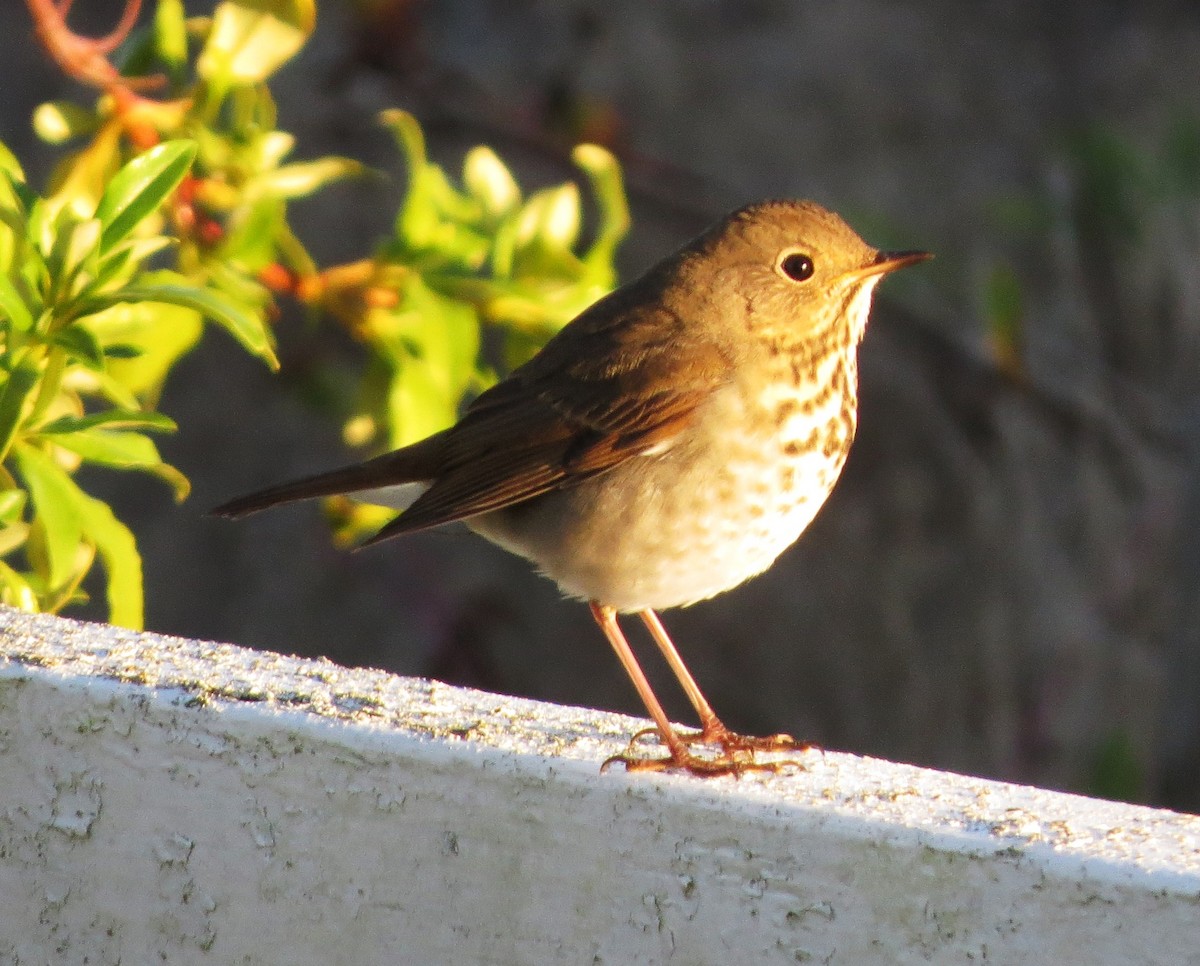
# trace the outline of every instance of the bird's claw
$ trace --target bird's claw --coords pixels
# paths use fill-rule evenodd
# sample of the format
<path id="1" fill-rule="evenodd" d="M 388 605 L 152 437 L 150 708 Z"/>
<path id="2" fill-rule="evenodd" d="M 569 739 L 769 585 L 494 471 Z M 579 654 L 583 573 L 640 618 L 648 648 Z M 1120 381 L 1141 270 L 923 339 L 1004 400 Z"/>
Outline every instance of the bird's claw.
<path id="1" fill-rule="evenodd" d="M 780 752 L 809 750 L 814 747 L 809 743 L 798 741 L 790 735 L 782 734 L 760 737 L 738 735 L 721 726 L 692 733 L 673 735 L 674 741 L 666 741 L 671 753 L 661 758 L 648 758 L 636 754 L 639 745 L 644 746 L 649 735 L 661 741 L 663 737 L 656 728 L 644 729 L 634 734 L 625 753 L 606 758 L 601 767 L 602 774 L 615 764 L 622 764 L 628 772 L 653 772 L 682 771 L 702 777 L 738 776 L 750 772 L 765 772 L 775 774 L 790 768 L 805 770 L 805 764 L 793 758 L 773 761 L 756 761 L 755 752 Z M 698 744 L 719 746 L 722 752 L 714 758 L 706 758 L 692 753 L 691 747 Z"/>

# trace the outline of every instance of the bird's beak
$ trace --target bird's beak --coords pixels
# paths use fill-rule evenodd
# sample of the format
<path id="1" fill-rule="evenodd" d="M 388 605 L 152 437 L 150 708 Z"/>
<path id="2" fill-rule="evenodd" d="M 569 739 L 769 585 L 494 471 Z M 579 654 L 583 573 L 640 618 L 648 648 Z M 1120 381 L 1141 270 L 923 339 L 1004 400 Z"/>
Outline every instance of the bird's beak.
<path id="1" fill-rule="evenodd" d="M 906 251 L 890 252 L 882 251 L 878 252 L 874 261 L 860 269 L 849 272 L 845 277 L 854 280 L 861 280 L 873 276 L 886 274 L 901 268 L 933 258 L 932 253 L 916 250 Z"/>

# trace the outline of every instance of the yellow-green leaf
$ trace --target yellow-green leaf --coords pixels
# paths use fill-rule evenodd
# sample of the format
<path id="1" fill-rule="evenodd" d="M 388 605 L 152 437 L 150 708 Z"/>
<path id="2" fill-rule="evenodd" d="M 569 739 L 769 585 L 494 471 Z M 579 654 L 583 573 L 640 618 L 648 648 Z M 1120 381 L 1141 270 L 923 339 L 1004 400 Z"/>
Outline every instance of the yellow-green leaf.
<path id="1" fill-rule="evenodd" d="M 271 334 L 262 316 L 249 312 L 213 291 L 183 284 L 148 284 L 144 285 L 133 285 L 90 299 L 90 306 L 97 310 L 121 303 L 157 302 L 186 307 L 201 313 L 224 328 L 247 349 L 264 360 L 273 370 L 279 366 L 273 347 Z"/>
<path id="2" fill-rule="evenodd" d="M 105 359 L 101 345 L 92 332 L 82 325 L 74 324 L 60 330 L 53 335 L 52 342 L 66 350 L 72 361 L 79 363 L 92 370 L 103 371 L 105 367 Z"/>
<path id="3" fill-rule="evenodd" d="M 99 120 L 95 113 L 72 102 L 62 101 L 44 102 L 35 109 L 33 117 L 33 127 L 38 136 L 45 142 L 52 145 L 60 145 L 71 139 L 94 132 L 99 126 Z"/>
<path id="4" fill-rule="evenodd" d="M 36 515 L 42 526 L 49 572 L 48 581 L 51 588 L 56 588 L 66 583 L 74 575 L 76 558 L 83 535 L 83 525 L 78 510 L 78 498 L 84 496 L 65 470 L 42 452 L 30 446 L 20 445 L 15 450 L 19 471 L 28 488 Z"/>
<path id="5" fill-rule="evenodd" d="M 574 243 L 578 235 L 581 217 L 579 192 L 574 184 L 568 183 L 555 188 L 539 191 L 531 197 L 522 211 L 517 230 L 517 239 L 519 246 L 540 244 L 550 248 L 569 249 Z"/>
<path id="6" fill-rule="evenodd" d="M 25 176 L 19 161 L 7 146 L 2 142 L 0 142 L 0 170 L 7 175 L 14 181 L 25 182 Z"/>
<path id="7" fill-rule="evenodd" d="M 81 456 L 87 461 L 120 469 L 145 471 L 157 477 L 172 487 L 176 500 L 182 502 L 190 491 L 190 482 L 178 470 L 163 462 L 153 441 L 141 433 L 92 427 L 78 432 L 60 432 L 47 437 L 55 443 Z"/>
<path id="8" fill-rule="evenodd" d="M 125 388 L 125 396 L 131 393 L 155 395 L 173 364 L 198 343 L 203 331 L 203 322 L 199 312 L 178 306 L 149 302 L 119 304 L 81 319 L 78 324 L 93 332 L 103 348 L 106 370 L 111 379 Z M 178 277 L 168 273 L 142 275 L 143 280 Z M 136 402 L 132 405 L 121 402 L 122 409 L 137 409 Z M 131 355 L 131 348 L 139 351 Z"/>
<path id="9" fill-rule="evenodd" d="M 17 488 L 11 488 L 0 491 L 0 524 L 9 525 L 17 523 L 21 518 L 26 502 L 26 492 Z"/>
<path id="10" fill-rule="evenodd" d="M 37 596 L 25 578 L 6 564 L 0 561 L 0 600 L 7 605 L 33 614 L 39 611 Z"/>
<path id="11" fill-rule="evenodd" d="M 41 370 L 35 365 L 27 361 L 21 363 L 9 374 L 0 397 L 0 461 L 6 459 L 20 425 L 26 401 L 41 380 Z"/>
<path id="12" fill-rule="evenodd" d="M 42 435 L 61 433 L 73 433 L 99 427 L 110 430 L 117 429 L 132 429 L 155 432 L 174 432 L 177 428 L 176 423 L 166 415 L 158 412 L 137 410 L 114 409 L 82 416 L 63 416 L 40 428 L 38 432 Z"/>
<path id="13" fill-rule="evenodd" d="M 200 76 L 221 86 L 258 83 L 265 80 L 300 50 L 312 32 L 316 13 L 314 0 L 225 0 L 215 9 L 210 34 L 196 66 Z"/>
<path id="14" fill-rule="evenodd" d="M 254 179 L 253 188 L 275 197 L 293 199 L 309 196 L 331 182 L 359 175 L 365 170 L 363 164 L 348 158 L 330 156 L 313 161 L 288 164 Z"/>
<path id="15" fill-rule="evenodd" d="M 154 39 L 157 53 L 170 68 L 177 70 L 186 64 L 187 56 L 187 33 L 185 9 L 182 0 L 158 0 L 154 21 Z"/>
<path id="16" fill-rule="evenodd" d="M 132 532 L 117 519 L 107 504 L 76 489 L 77 509 L 84 533 L 99 552 L 106 574 L 106 591 L 110 623 L 134 629 L 142 629 L 144 617 L 142 561 Z"/>
<path id="17" fill-rule="evenodd" d="M 6 275 L 0 274 L 0 319 L 7 319 L 15 329 L 27 333 L 33 326 L 33 317 L 21 294 Z"/>
<path id="18" fill-rule="evenodd" d="M 510 171 L 490 148 L 479 146 L 468 152 L 464 162 L 463 181 L 470 194 L 477 199 L 489 217 L 497 218 L 511 211 L 521 202 L 521 192 Z"/>
<path id="19" fill-rule="evenodd" d="M 99 247 L 102 254 L 130 235 L 141 221 L 157 209 L 175 190 L 188 172 L 196 153 L 196 143 L 186 140 L 174 140 L 157 145 L 124 165 L 105 189 L 97 207 L 95 216 L 103 226 Z"/>
<path id="20" fill-rule="evenodd" d="M 615 157 L 604 148 L 591 144 L 580 144 L 572 151 L 572 159 L 589 177 L 600 211 L 600 228 L 592 245 L 583 259 L 597 283 L 609 288 L 616 284 L 616 274 L 612 263 L 617 246 L 627 233 L 630 225 L 630 217 L 620 165 Z"/>

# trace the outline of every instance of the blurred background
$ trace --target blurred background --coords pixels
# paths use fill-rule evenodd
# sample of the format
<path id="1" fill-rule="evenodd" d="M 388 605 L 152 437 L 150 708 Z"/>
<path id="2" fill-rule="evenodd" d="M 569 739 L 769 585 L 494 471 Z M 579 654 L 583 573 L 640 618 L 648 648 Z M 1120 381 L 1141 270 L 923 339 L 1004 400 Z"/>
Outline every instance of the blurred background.
<path id="1" fill-rule="evenodd" d="M 490 144 L 530 188 L 576 176 L 568 152 L 579 140 L 606 144 L 624 164 L 634 223 L 618 262 L 628 279 L 734 206 L 767 196 L 811 197 L 839 211 L 873 245 L 935 251 L 937 260 L 885 283 L 862 352 L 860 432 L 842 480 L 816 523 L 769 573 L 715 600 L 664 617 L 716 711 L 737 731 L 792 733 L 831 749 L 1191 810 L 1200 809 L 1200 84 L 1200 5 L 1193 0 L 1066 0 L 1057 4 L 860 0 L 829 4 L 759 0 L 321 0 L 316 36 L 274 85 L 282 128 L 297 134 L 299 156 L 350 155 L 388 174 L 336 186 L 294 208 L 293 225 L 321 264 L 358 257 L 385 233 L 404 186 L 403 166 L 375 115 L 388 106 L 411 110 L 425 126 L 432 157 L 456 172 L 469 146 Z M 276 377 L 215 331 L 176 370 L 160 405 L 182 428 L 160 448 L 195 484 L 182 507 L 154 480 L 98 473 L 87 484 L 134 527 L 145 561 L 148 628 L 438 678 L 499 692 L 642 713 L 631 687 L 588 613 L 521 562 L 463 531 L 422 534 L 355 554 L 336 549 L 316 508 L 284 509 L 236 524 L 202 517 L 204 509 L 254 487 L 347 460 L 334 386 L 361 361 L 352 342 L 285 312 L 277 330 L 283 371 Z M 0 8 L 5 85 L 0 134 L 41 184 L 55 155 L 30 132 L 32 108 L 51 97 L 82 96 L 39 51 L 23 4 Z M 97 35 L 112 28 L 117 4 L 77 0 L 72 26 Z M 689 708 L 646 648 L 646 666 L 674 716 L 689 721 Z"/>

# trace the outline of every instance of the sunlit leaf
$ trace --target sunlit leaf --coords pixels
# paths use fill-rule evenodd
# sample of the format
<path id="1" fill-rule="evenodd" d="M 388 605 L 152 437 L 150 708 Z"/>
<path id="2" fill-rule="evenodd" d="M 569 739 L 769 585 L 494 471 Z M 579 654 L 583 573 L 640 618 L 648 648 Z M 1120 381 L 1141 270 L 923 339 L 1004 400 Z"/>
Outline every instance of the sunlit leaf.
<path id="1" fill-rule="evenodd" d="M 42 452 L 32 447 L 22 445 L 15 449 L 18 467 L 29 491 L 37 519 L 42 526 L 49 572 L 48 576 L 51 587 L 57 587 L 67 582 L 75 571 L 77 553 L 83 534 L 83 526 L 78 510 L 78 500 L 83 494 L 65 470 Z"/>
<path id="2" fill-rule="evenodd" d="M 580 227 L 580 200 L 578 190 L 574 184 L 568 183 L 552 189 L 544 189 L 531 197 L 523 210 L 518 226 L 518 245 L 538 244 L 553 248 L 569 249 L 577 239 Z"/>
<path id="3" fill-rule="evenodd" d="M 20 520 L 26 504 L 26 492 L 20 489 L 12 488 L 0 491 L 0 523 L 7 525 L 12 525 Z"/>
<path id="4" fill-rule="evenodd" d="M 214 282 L 222 286 L 234 273 L 231 269 L 235 266 L 240 270 L 255 272 L 274 262 L 276 253 L 275 239 L 283 230 L 286 223 L 286 202 L 279 198 L 261 195 L 253 204 L 242 207 L 226 226 L 226 234 L 215 254 L 220 266 L 227 270 L 214 272 Z"/>
<path id="5" fill-rule="evenodd" d="M 0 557 L 6 556 L 26 544 L 29 539 L 30 533 L 29 525 L 19 521 L 12 523 L 0 523 Z"/>
<path id="6" fill-rule="evenodd" d="M 41 104 L 34 110 L 33 125 L 36 134 L 45 142 L 52 145 L 60 145 L 71 139 L 92 133 L 99 127 L 99 120 L 94 112 L 69 101 L 54 101 Z"/>
<path id="7" fill-rule="evenodd" d="M 109 621 L 114 624 L 134 629 L 141 629 L 143 625 L 143 583 L 142 562 L 132 532 L 117 519 L 108 505 L 76 489 L 75 493 L 76 507 L 84 535 L 95 544 L 103 563 L 106 575 L 106 593 L 109 610 Z"/>
<path id="8" fill-rule="evenodd" d="M 615 285 L 616 279 L 612 263 L 617 246 L 627 233 L 630 225 L 630 218 L 620 166 L 615 156 L 605 149 L 594 144 L 580 144 L 572 151 L 572 159 L 589 177 L 600 211 L 600 228 L 592 245 L 584 257 L 584 261 L 600 283 L 609 288 Z"/>
<path id="9" fill-rule="evenodd" d="M 82 325 L 74 324 L 58 331 L 53 335 L 52 342 L 66 350 L 72 360 L 94 370 L 103 371 L 106 363 L 102 347 L 94 334 Z"/>
<path id="10" fill-rule="evenodd" d="M 197 64 L 199 75 L 222 86 L 257 83 L 265 80 L 300 50 L 315 26 L 315 0 L 224 0 L 214 11 L 211 31 Z"/>
<path id="11" fill-rule="evenodd" d="M 173 71 L 185 66 L 187 59 L 187 33 L 185 9 L 182 0 L 158 0 L 154 21 L 154 43 L 158 55 Z"/>
<path id="12" fill-rule="evenodd" d="M 177 424 L 169 417 L 162 413 L 151 411 L 113 409 L 106 411 L 79 416 L 63 416 L 39 428 L 38 433 L 42 435 L 50 435 L 60 433 L 76 433 L 94 428 L 115 429 L 133 429 L 156 432 L 173 432 L 177 430 Z"/>
<path id="13" fill-rule="evenodd" d="M 479 201 L 488 217 L 499 218 L 520 204 L 521 194 L 516 182 L 509 170 L 491 149 L 480 146 L 469 151 L 464 161 L 463 180 L 467 190 Z"/>
<path id="14" fill-rule="evenodd" d="M 12 181 L 25 182 L 25 176 L 19 161 L 7 146 L 0 140 L 0 171 L 7 175 Z"/>
<path id="15" fill-rule="evenodd" d="M 24 299 L 10 280 L 6 275 L 0 274 L 0 318 L 7 318 L 16 330 L 27 332 L 33 327 L 34 319 Z"/>
<path id="16" fill-rule="evenodd" d="M 312 161 L 289 164 L 254 179 L 253 188 L 275 197 L 293 199 L 308 196 L 330 183 L 362 174 L 365 169 L 361 163 L 347 158 L 331 156 Z"/>
<path id="17" fill-rule="evenodd" d="M 176 243 L 174 239 L 162 235 L 143 238 L 130 238 L 112 248 L 98 260 L 94 267 L 95 277 L 87 292 L 97 291 L 119 279 L 122 275 L 128 273 L 152 256 Z"/>
<path id="18" fill-rule="evenodd" d="M 118 469 L 144 471 L 156 476 L 171 486 L 178 501 L 185 499 L 190 489 L 190 482 L 174 468 L 163 462 L 153 441 L 142 433 L 96 428 L 75 432 L 57 433 L 50 437 L 54 443 L 75 453 L 90 462 Z"/>
<path id="19" fill-rule="evenodd" d="M 115 119 L 109 119 L 82 149 L 67 156 L 57 165 L 51 178 L 52 192 L 46 199 L 43 223 L 47 227 L 60 210 L 67 208 L 78 218 L 92 217 L 106 189 L 121 165 L 121 124 Z"/>
<path id="20" fill-rule="evenodd" d="M 23 414 L 26 401 L 41 379 L 40 369 L 31 362 L 25 361 L 20 364 L 9 374 L 0 396 L 0 461 L 6 458 L 16 436 Z"/>
<path id="21" fill-rule="evenodd" d="M 104 192 L 96 209 L 96 217 L 103 226 L 100 244 L 101 253 L 105 253 L 133 232 L 139 222 L 155 211 L 176 189 L 188 172 L 196 153 L 196 145 L 193 141 L 177 140 L 159 144 L 128 162 L 114 177 Z"/>
<path id="22" fill-rule="evenodd" d="M 0 561 L 0 600 L 7 605 L 31 613 L 36 613 L 39 609 L 36 594 L 30 586 L 27 580 L 6 564 Z"/>
<path id="23" fill-rule="evenodd" d="M 149 302 L 121 303 L 81 319 L 78 324 L 92 332 L 101 344 L 107 371 L 116 382 L 125 387 L 126 393 L 155 394 L 175 362 L 195 346 L 203 333 L 203 323 L 199 312 L 178 306 Z M 172 272 L 145 274 L 143 280 L 178 279 Z M 120 404 L 123 409 L 138 409 L 136 402 L 132 405 Z"/>
<path id="24" fill-rule="evenodd" d="M 273 369 L 278 369 L 278 361 L 274 352 L 271 335 L 262 317 L 246 311 L 229 300 L 210 290 L 186 285 L 155 284 L 139 285 L 135 284 L 94 298 L 90 302 L 96 310 L 121 303 L 156 302 L 182 306 L 199 312 L 225 329 L 248 350 L 262 359 Z"/>
<path id="25" fill-rule="evenodd" d="M 444 428 L 454 420 L 456 407 L 449 404 L 439 383 L 438 373 L 424 360 L 412 356 L 402 360 L 392 381 L 387 402 L 390 428 L 389 445 L 393 447 L 403 446 L 428 436 Z"/>

